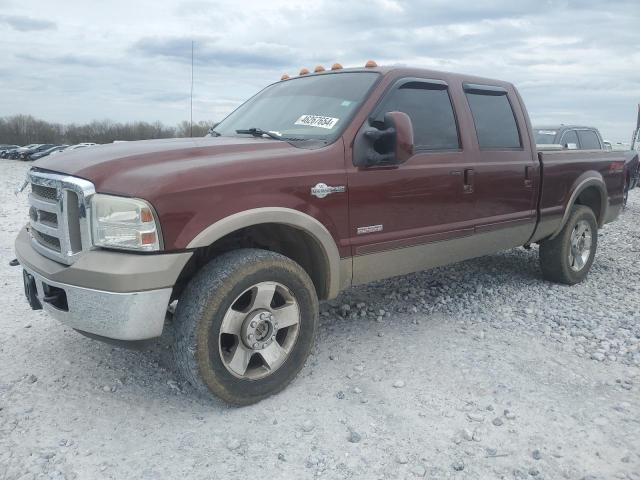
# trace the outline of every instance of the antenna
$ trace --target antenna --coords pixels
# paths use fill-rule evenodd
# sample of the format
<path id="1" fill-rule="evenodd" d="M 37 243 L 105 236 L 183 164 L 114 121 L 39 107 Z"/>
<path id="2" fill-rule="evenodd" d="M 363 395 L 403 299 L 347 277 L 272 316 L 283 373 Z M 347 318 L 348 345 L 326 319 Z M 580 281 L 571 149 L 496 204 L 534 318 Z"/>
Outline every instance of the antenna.
<path id="1" fill-rule="evenodd" d="M 192 39 L 191 52 L 191 83 L 190 106 L 190 137 L 193 137 L 193 98 L 194 76 L 194 42 Z"/>

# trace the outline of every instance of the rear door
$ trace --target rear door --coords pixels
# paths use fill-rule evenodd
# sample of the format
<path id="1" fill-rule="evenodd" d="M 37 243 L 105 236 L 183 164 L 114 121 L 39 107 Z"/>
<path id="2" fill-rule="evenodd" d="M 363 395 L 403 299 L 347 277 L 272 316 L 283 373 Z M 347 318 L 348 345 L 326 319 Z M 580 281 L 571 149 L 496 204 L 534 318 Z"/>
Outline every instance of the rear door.
<path id="1" fill-rule="evenodd" d="M 477 149 L 474 170 L 474 186 L 476 197 L 476 235 L 486 234 L 485 239 L 495 235 L 496 250 L 525 244 L 534 230 L 537 218 L 536 204 L 539 173 L 539 164 L 532 152 L 528 120 L 515 91 L 501 86 L 464 83 L 463 88 L 476 132 L 477 144 L 473 146 Z"/>

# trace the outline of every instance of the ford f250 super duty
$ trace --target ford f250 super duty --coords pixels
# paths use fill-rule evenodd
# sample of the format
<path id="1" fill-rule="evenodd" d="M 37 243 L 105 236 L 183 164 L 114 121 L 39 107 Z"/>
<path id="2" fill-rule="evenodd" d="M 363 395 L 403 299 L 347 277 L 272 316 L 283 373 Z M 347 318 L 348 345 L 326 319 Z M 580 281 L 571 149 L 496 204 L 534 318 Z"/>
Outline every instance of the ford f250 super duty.
<path id="1" fill-rule="evenodd" d="M 342 69 L 339 65 L 275 82 L 237 108 L 206 137 L 130 142 L 84 149 L 38 160 L 29 172 L 29 222 L 16 239 L 15 251 L 24 271 L 25 292 L 33 309 L 43 308 L 66 325 L 95 336 L 126 341 L 161 336 L 168 308 L 174 323 L 176 368 L 197 388 L 234 404 L 250 404 L 280 390 L 297 375 L 311 350 L 318 321 L 318 301 L 334 298 L 344 288 L 518 247 L 538 244 L 542 278 L 571 285 L 584 280 L 595 258 L 598 229 L 618 216 L 623 200 L 625 157 L 615 151 L 537 151 L 531 125 L 520 95 L 511 83 L 464 75 L 409 68 L 384 68 L 369 64 L 366 68 Z"/>

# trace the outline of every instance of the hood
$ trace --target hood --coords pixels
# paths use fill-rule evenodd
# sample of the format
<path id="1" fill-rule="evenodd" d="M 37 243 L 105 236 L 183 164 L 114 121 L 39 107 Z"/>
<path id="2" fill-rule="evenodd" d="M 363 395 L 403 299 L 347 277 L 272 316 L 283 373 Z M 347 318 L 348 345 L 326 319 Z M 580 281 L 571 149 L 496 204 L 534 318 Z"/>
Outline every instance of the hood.
<path id="1" fill-rule="evenodd" d="M 256 160 L 269 157 L 290 155 L 298 149 L 285 142 L 271 139 L 248 137 L 204 137 L 196 138 L 165 139 L 138 141 L 92 146 L 45 157 L 34 162 L 35 168 L 71 175 L 91 181 L 95 186 L 97 192 L 108 193 L 145 198 L 152 191 L 157 191 L 167 184 L 186 174 L 191 178 L 200 170 L 210 173 L 212 169 L 219 170 L 226 165 L 233 165 L 235 170 L 244 165 L 249 166 Z"/>

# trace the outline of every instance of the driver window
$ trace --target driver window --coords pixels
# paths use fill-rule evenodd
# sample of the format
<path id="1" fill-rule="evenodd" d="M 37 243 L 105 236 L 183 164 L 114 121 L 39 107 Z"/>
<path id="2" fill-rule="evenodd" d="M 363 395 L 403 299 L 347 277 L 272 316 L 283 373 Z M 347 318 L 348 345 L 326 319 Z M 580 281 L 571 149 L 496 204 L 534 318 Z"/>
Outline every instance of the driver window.
<path id="1" fill-rule="evenodd" d="M 569 148 L 569 145 L 572 144 L 576 146 L 575 148 L 578 148 L 579 143 L 577 134 L 575 130 L 571 130 L 564 133 L 563 137 L 562 144 L 564 148 Z"/>
<path id="2" fill-rule="evenodd" d="M 413 125 L 415 150 L 458 150 L 460 146 L 456 122 L 449 94 L 446 85 L 434 84 L 416 81 L 407 83 L 389 93 L 376 117 L 383 118 L 385 112 L 398 111 L 406 113 L 411 119 Z"/>

